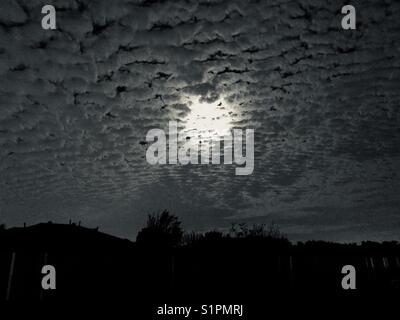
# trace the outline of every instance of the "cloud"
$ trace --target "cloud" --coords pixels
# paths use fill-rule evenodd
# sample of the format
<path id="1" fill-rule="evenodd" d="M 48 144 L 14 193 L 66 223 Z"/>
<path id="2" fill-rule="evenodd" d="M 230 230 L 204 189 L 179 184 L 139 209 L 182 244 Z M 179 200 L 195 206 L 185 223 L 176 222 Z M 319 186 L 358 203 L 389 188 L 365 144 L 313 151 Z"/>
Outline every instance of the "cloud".
<path id="1" fill-rule="evenodd" d="M 344 32 L 340 27 L 340 4 L 336 1 L 320 2 L 315 0 L 294 2 L 276 1 L 258 3 L 251 1 L 97 1 L 60 1 L 56 3 L 58 30 L 44 31 L 40 26 L 42 1 L 2 1 L 0 7 L 0 218 L 10 224 L 47 219 L 67 220 L 73 215 L 118 234 L 131 236 L 141 225 L 149 211 L 168 208 L 183 218 L 186 228 L 204 229 L 224 226 L 234 219 L 269 219 L 274 216 L 285 228 L 309 235 L 321 235 L 320 231 L 337 221 L 337 226 L 349 226 L 343 237 L 360 239 L 360 233 L 385 235 L 373 225 L 386 225 L 388 238 L 400 227 L 384 223 L 397 206 L 400 133 L 399 93 L 400 67 L 397 20 L 400 5 L 392 0 L 378 6 L 373 0 L 359 3 L 359 28 L 353 32 Z M 233 167 L 214 166 L 152 167 L 145 162 L 145 149 L 141 144 L 150 128 L 165 128 L 169 120 L 184 119 L 191 110 L 185 102 L 188 96 L 198 96 L 202 102 L 213 103 L 222 97 L 234 112 L 230 115 L 234 126 L 256 129 L 255 168 L 253 176 L 235 177 Z M 312 221 L 315 217 L 322 217 L 317 231 Z M 334 208 L 336 214 L 326 215 L 327 208 Z M 128 233 L 127 221 L 133 226 Z M 369 218 L 376 213 L 376 221 Z"/>

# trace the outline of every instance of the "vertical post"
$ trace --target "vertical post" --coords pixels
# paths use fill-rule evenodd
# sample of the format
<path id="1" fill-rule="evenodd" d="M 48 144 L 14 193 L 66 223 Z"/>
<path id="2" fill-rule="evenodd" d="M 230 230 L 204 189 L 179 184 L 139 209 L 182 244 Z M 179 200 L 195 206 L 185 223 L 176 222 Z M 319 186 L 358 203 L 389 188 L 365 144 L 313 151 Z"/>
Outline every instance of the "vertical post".
<path id="1" fill-rule="evenodd" d="M 374 263 L 373 257 L 368 258 L 370 259 L 370 263 L 372 270 L 373 272 L 375 268 Z"/>
<path id="2" fill-rule="evenodd" d="M 385 269 L 388 269 L 389 267 L 389 262 L 388 258 L 384 257 L 382 258 L 383 262 L 383 265 Z"/>
<path id="3" fill-rule="evenodd" d="M 42 301 L 44 297 L 44 291 L 41 284 L 40 299 Z M 46 265 L 47 265 L 47 260 L 48 256 L 46 251 L 44 254 L 44 262 L 43 266 Z"/>
<path id="4" fill-rule="evenodd" d="M 10 267 L 9 274 L 7 290 L 6 300 L 9 301 L 11 296 L 11 289 L 13 276 L 15 264 L 15 260 L 16 254 L 17 253 L 13 252 L 12 255 Z"/>

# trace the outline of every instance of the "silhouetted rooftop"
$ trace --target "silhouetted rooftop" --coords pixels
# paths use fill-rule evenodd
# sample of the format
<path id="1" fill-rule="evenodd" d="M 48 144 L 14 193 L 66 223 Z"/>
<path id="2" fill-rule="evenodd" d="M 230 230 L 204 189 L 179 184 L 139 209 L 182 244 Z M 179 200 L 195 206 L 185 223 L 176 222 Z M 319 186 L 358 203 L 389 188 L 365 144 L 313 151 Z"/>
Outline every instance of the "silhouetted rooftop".
<path id="1" fill-rule="evenodd" d="M 119 249 L 125 249 L 134 244 L 126 239 L 121 239 L 117 237 L 100 232 L 97 228 L 93 229 L 81 226 L 74 223 L 70 224 L 60 224 L 48 222 L 25 227 L 15 227 L 3 230 L 0 236 L 4 240 L 0 242 L 0 246 L 4 243 L 10 248 L 30 249 L 31 248 L 50 248 L 79 249 L 84 248 L 99 249 L 103 250 L 108 248 Z"/>

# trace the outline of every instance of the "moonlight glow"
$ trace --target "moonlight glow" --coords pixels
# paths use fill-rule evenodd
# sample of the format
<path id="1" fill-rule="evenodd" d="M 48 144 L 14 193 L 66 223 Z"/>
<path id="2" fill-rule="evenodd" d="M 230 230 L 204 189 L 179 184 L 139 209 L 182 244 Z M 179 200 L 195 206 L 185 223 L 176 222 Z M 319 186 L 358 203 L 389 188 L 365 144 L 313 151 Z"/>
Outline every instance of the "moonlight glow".
<path id="1" fill-rule="evenodd" d="M 199 98 L 191 98 L 187 103 L 191 111 L 183 121 L 185 130 L 189 133 L 191 131 L 196 131 L 198 139 L 207 140 L 218 135 L 220 137 L 225 135 L 229 135 L 232 127 L 232 121 L 235 114 L 231 106 L 226 103 L 224 99 L 220 99 L 212 103 L 200 102 Z"/>

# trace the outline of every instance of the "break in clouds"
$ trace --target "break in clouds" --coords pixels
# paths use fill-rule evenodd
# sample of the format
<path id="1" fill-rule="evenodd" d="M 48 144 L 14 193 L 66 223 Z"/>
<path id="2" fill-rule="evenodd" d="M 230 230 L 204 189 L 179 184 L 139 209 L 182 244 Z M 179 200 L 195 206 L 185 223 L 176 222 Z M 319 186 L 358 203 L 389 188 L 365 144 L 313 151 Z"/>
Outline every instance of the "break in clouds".
<path id="1" fill-rule="evenodd" d="M 116 235 L 134 238 L 149 213 L 166 208 L 181 218 L 186 230 L 226 229 L 234 221 L 261 222 L 275 221 L 291 239 L 319 239 L 345 241 L 399 239 L 400 99 L 400 3 L 396 1 L 351 1 L 357 10 L 357 30 L 341 29 L 341 7 L 348 2 L 310 0 L 288 1 L 51 1 L 57 11 L 57 30 L 42 30 L 41 23 L 43 1 L 21 0 L 1 0 L 0 9 L 0 220 L 10 226 L 49 220 L 63 222 L 73 219 Z M 221 165 L 152 166 L 146 162 L 146 133 L 155 127 L 167 131 L 169 121 L 179 121 L 180 130 L 200 129 L 207 138 L 210 123 L 216 131 L 235 129 L 255 129 L 254 172 L 249 176 L 236 176 L 234 167 Z"/>

